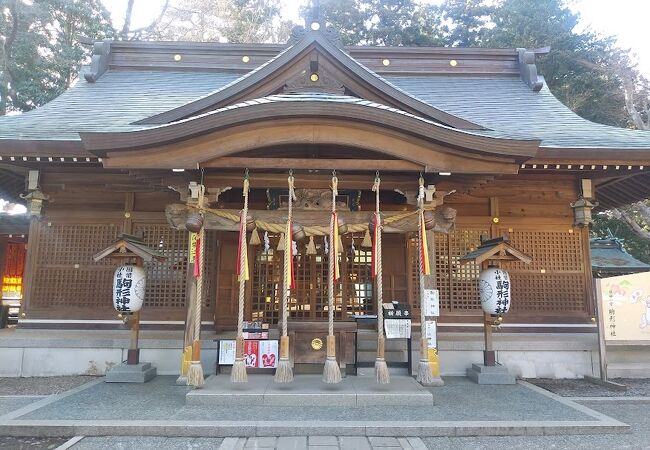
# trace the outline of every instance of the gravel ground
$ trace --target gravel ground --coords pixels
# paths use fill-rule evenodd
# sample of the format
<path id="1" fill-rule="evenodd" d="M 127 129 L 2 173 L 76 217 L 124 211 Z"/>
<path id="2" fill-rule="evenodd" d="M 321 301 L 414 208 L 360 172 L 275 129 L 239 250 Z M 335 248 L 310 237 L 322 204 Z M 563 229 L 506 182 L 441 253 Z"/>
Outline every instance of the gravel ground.
<path id="1" fill-rule="evenodd" d="M 435 450 L 462 450 L 466 449 L 479 450 L 583 450 L 639 450 L 650 449 L 650 404 L 642 403 L 629 403 L 591 402 L 585 399 L 579 401 L 586 406 L 630 425 L 631 433 L 619 434 L 534 436 L 492 437 L 438 437 L 422 438 L 428 449 Z"/>
<path id="2" fill-rule="evenodd" d="M 55 377 L 44 377 L 14 378 L 10 377 L 0 378 L 0 395 L 47 395 L 61 393 L 91 381 L 97 377 L 91 376 L 57 376 Z"/>
<path id="3" fill-rule="evenodd" d="M 4 437 L 0 436 L 0 449 L 7 450 L 45 450 L 54 449 L 66 442 L 70 438 L 36 438 L 22 437 L 18 438 L 12 437 Z"/>
<path id="4" fill-rule="evenodd" d="M 650 397 L 650 378 L 642 379 L 628 379 L 621 378 L 609 380 L 627 386 L 627 391 L 621 391 L 609 388 L 581 379 L 531 379 L 525 380 L 531 383 L 564 397 L 620 397 L 639 396 Z"/>
<path id="5" fill-rule="evenodd" d="M 218 450 L 223 439 L 219 438 L 158 437 L 112 437 L 86 437 L 70 448 L 74 450 L 177 450 Z"/>

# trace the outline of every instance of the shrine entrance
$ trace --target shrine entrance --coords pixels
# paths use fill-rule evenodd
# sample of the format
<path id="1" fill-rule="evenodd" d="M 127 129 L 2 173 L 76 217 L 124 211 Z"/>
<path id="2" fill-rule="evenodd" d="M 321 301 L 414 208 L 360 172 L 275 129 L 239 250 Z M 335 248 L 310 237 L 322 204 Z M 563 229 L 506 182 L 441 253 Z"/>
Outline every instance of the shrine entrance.
<path id="1" fill-rule="evenodd" d="M 295 266 L 296 288 L 290 291 L 289 306 L 289 320 L 298 321 L 326 321 L 328 316 L 327 293 L 327 275 L 328 259 L 325 247 L 329 245 L 323 237 L 316 237 L 311 253 L 306 242 L 296 243 L 295 254 Z M 373 298 L 373 281 L 371 277 L 371 255 L 370 248 L 362 247 L 363 235 L 350 234 L 342 237 L 343 242 L 341 272 L 341 282 L 335 286 L 335 320 L 346 320 L 356 315 L 376 314 L 376 308 Z M 267 250 L 263 244 L 256 249 L 251 292 L 251 319 L 276 324 L 279 319 L 282 289 L 282 252 L 277 250 L 279 236 L 275 235 L 268 236 L 269 242 Z"/>

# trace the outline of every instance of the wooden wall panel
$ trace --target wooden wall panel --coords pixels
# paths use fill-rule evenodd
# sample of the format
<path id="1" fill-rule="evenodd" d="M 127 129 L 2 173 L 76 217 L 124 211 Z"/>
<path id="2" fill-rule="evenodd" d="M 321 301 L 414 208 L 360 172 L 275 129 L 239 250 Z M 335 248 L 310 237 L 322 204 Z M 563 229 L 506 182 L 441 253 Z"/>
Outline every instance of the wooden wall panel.
<path id="1" fill-rule="evenodd" d="M 113 243 L 120 229 L 120 224 L 110 222 L 96 223 L 57 223 L 44 220 L 35 223 L 31 230 L 28 251 L 32 253 L 34 264 L 33 272 L 27 281 L 30 283 L 27 314 L 28 318 L 109 318 L 115 315 L 112 306 L 112 278 L 115 267 L 108 261 L 93 262 L 91 255 Z"/>

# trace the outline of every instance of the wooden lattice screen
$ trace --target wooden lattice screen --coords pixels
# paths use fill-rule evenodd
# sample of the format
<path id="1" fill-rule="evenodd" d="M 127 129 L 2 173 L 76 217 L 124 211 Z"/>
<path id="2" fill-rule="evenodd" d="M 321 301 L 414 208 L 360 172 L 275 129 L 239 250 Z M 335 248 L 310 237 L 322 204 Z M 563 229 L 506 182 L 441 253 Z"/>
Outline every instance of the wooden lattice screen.
<path id="1" fill-rule="evenodd" d="M 305 244 L 298 244 L 298 252 L 294 260 L 296 288 L 290 292 L 289 303 L 289 311 L 291 320 L 326 320 L 328 316 L 327 291 L 328 260 L 324 250 L 323 238 L 317 237 L 315 241 L 317 255 L 307 255 Z M 340 281 L 335 288 L 335 319 L 339 320 L 354 314 L 373 314 L 373 291 L 370 267 L 371 263 L 370 250 L 361 247 L 362 236 L 345 235 L 343 239 L 343 246 Z M 270 235 L 271 246 L 267 253 L 261 245 L 256 251 L 252 280 L 251 311 L 253 319 L 277 323 L 282 295 L 283 265 L 283 253 L 276 250 L 279 236 Z M 356 248 L 352 249 L 352 238 Z"/>
<path id="2" fill-rule="evenodd" d="M 474 264 L 460 265 L 460 257 L 473 250 L 480 244 L 480 237 L 489 233 L 488 229 L 475 227 L 458 227 L 447 235 L 436 232 L 434 240 L 435 252 L 435 260 L 432 264 L 432 270 L 435 270 L 436 284 L 440 292 L 440 306 L 442 310 L 453 312 L 473 312 L 481 309 L 478 297 L 477 282 L 480 268 Z M 408 240 L 409 250 L 409 265 L 411 269 L 411 285 L 414 307 L 419 307 L 419 289 L 417 265 L 417 240 L 414 236 Z"/>
<path id="3" fill-rule="evenodd" d="M 588 300 L 586 296 L 586 285 L 583 244 L 579 233 L 572 233 L 564 230 L 516 230 L 508 233 L 514 246 L 534 258 L 530 266 L 522 263 L 508 263 L 508 270 L 512 279 L 512 312 L 555 314 L 567 312 L 586 312 L 588 308 Z M 480 268 L 474 264 L 459 265 L 459 257 L 475 249 L 480 243 L 480 235 L 490 235 L 486 228 L 469 228 L 457 225 L 456 230 L 448 235 L 435 233 L 435 265 L 437 286 L 440 291 L 441 310 L 452 312 L 479 312 L 481 308 L 478 298 L 477 284 Z M 417 280 L 417 240 L 411 237 L 408 241 L 409 249 L 409 265 L 411 269 L 411 289 L 415 308 L 419 297 L 419 288 Z M 508 229 L 500 230 L 505 233 Z"/>
<path id="4" fill-rule="evenodd" d="M 107 260 L 94 263 L 92 259 L 93 254 L 114 242 L 120 230 L 120 225 L 114 223 L 92 224 L 54 224 L 43 221 L 36 224 L 37 242 L 34 255 L 36 261 L 35 270 L 31 283 L 30 307 L 39 308 L 57 308 L 62 311 L 69 311 L 73 316 L 77 308 L 92 308 L 107 309 L 113 304 L 111 290 L 114 265 Z"/>
<path id="5" fill-rule="evenodd" d="M 188 233 L 183 230 L 175 230 L 163 223 L 158 224 L 134 224 L 134 233 L 141 233 L 146 245 L 156 248 L 168 258 L 163 262 L 154 262 L 145 264 L 147 271 L 147 278 L 145 300 L 145 307 L 151 308 L 174 309 L 184 309 L 186 305 L 186 279 L 188 248 Z M 208 309 L 214 304 L 215 275 L 216 265 L 216 237 L 214 231 L 206 231 L 205 259 L 206 270 L 204 276 L 203 308 Z"/>
<path id="6" fill-rule="evenodd" d="M 512 312 L 520 311 L 542 313 L 588 312 L 587 290 L 585 273 L 583 244 L 581 233 L 570 233 L 566 228 L 561 230 L 514 230 L 509 233 L 513 245 L 532 257 L 532 263 L 528 265 L 521 263 L 513 263 L 508 266 L 512 283 Z"/>
<path id="7" fill-rule="evenodd" d="M 43 222 L 36 224 L 38 239 L 31 240 L 35 245 L 35 268 L 29 302 L 31 309 L 56 308 L 68 317 L 87 317 L 86 311 L 110 310 L 112 303 L 111 285 L 116 263 L 107 259 L 94 263 L 92 256 L 115 241 L 122 228 L 122 223 L 69 224 L 65 223 L 57 224 Z M 165 223 L 142 223 L 133 225 L 133 233 L 142 233 L 146 244 L 157 248 L 168 258 L 165 262 L 146 263 L 147 278 L 144 311 L 155 316 L 157 310 L 178 311 L 174 318 L 179 319 L 184 318 L 188 239 L 187 232 L 172 229 Z M 216 264 L 216 240 L 213 232 L 208 232 L 206 242 L 206 265 L 204 307 L 211 308 L 214 303 L 214 287 Z"/>

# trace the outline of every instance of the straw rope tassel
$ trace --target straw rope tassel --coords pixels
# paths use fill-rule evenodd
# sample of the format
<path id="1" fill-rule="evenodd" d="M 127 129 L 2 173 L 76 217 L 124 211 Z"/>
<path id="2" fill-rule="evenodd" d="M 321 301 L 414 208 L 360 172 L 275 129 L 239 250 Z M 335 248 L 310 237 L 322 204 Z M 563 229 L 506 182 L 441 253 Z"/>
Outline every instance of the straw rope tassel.
<path id="1" fill-rule="evenodd" d="M 293 372 L 289 356 L 289 339 L 287 330 L 288 308 L 288 299 L 289 289 L 292 277 L 291 262 L 292 255 L 291 242 L 291 232 L 292 204 L 295 199 L 294 184 L 294 178 L 290 170 L 288 180 L 289 191 L 288 202 L 288 214 L 285 237 L 286 241 L 284 255 L 282 303 L 282 314 L 281 318 L 282 324 L 282 332 L 280 340 L 280 356 L 274 379 L 275 383 L 287 383 L 293 381 Z"/>
<path id="2" fill-rule="evenodd" d="M 187 384 L 196 388 L 201 388 L 204 384 L 204 376 L 200 358 L 201 346 L 200 340 L 201 314 L 203 291 L 204 259 L 205 241 L 205 227 L 204 225 L 198 233 L 197 244 L 197 257 L 195 263 L 199 266 L 197 271 L 198 275 L 196 282 L 196 300 L 194 306 L 194 340 L 192 344 L 192 358 L 187 376 Z M 202 184 L 199 191 L 199 207 L 204 208 L 204 200 L 205 188 Z"/>
<path id="3" fill-rule="evenodd" d="M 417 381 L 424 385 L 432 384 L 434 380 L 429 359 L 428 344 L 426 336 L 426 320 L 424 302 L 424 293 L 425 289 L 424 280 L 424 275 L 428 273 L 428 266 L 426 232 L 424 221 L 424 181 L 421 176 L 419 180 L 418 207 L 418 268 L 420 300 L 420 309 L 421 313 L 420 317 L 421 329 L 420 358 L 417 375 Z"/>
<path id="4" fill-rule="evenodd" d="M 377 311 L 378 331 L 377 354 L 375 364 L 375 370 L 377 383 L 382 384 L 386 384 L 390 383 L 390 376 L 385 357 L 385 343 L 383 317 L 383 289 L 382 266 L 382 243 L 381 220 L 379 211 L 380 185 L 379 173 L 378 172 L 372 189 L 375 193 L 376 197 L 375 224 L 375 249 L 376 255 L 375 259 L 376 269 Z"/>
<path id="5" fill-rule="evenodd" d="M 246 235 L 246 226 L 248 210 L 249 184 L 249 177 L 247 170 L 243 183 L 243 191 L 244 203 L 240 218 L 239 254 L 238 269 L 237 271 L 239 284 L 238 313 L 235 360 L 231 372 L 231 382 L 236 383 L 243 383 L 247 382 L 247 374 L 244 359 L 244 344 L 243 329 L 245 302 L 245 283 L 249 279 L 247 254 Z"/>
<path id="6" fill-rule="evenodd" d="M 335 384 L 341 382 L 341 372 L 336 357 L 336 342 L 334 332 L 334 284 L 339 278 L 339 274 L 337 269 L 338 257 L 338 253 L 332 244 L 329 249 L 328 262 L 328 325 L 327 348 L 327 355 L 324 367 L 322 379 L 324 383 Z M 334 172 L 333 174 L 332 181 L 332 213 L 330 223 L 330 243 L 339 242 L 338 229 L 338 220 L 336 212 L 336 203 L 338 180 Z"/>

